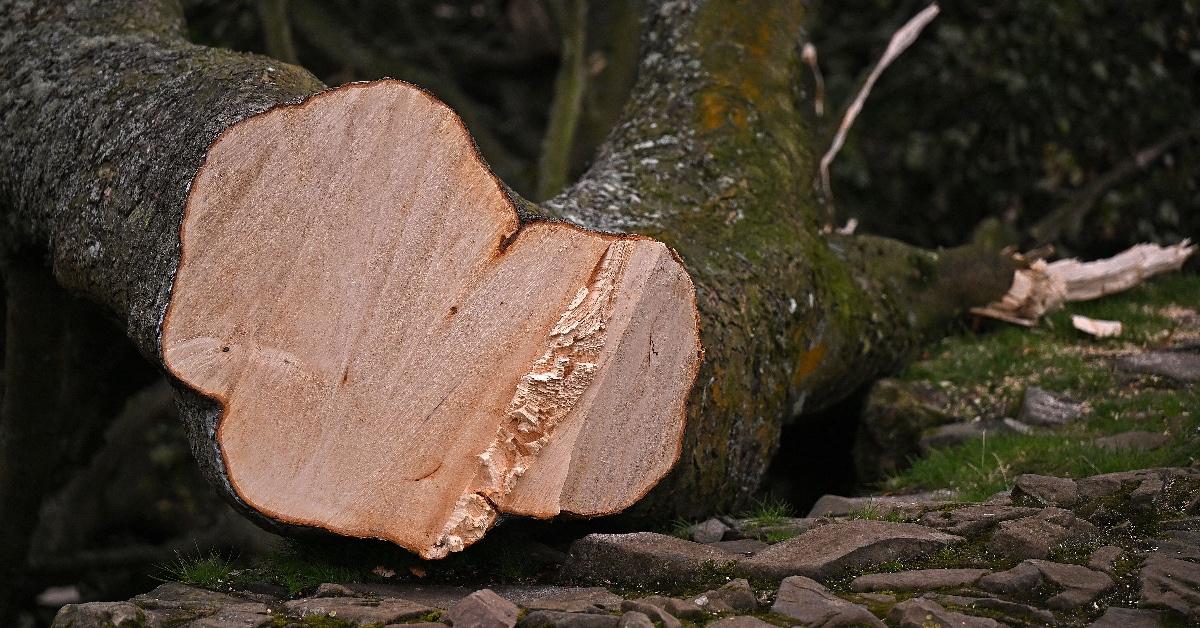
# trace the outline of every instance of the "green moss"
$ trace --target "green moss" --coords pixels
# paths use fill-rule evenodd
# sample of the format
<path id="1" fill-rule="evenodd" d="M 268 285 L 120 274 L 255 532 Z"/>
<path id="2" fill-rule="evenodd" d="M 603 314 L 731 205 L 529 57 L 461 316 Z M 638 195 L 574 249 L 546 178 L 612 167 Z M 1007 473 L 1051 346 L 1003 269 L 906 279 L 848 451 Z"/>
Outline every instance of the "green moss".
<path id="1" fill-rule="evenodd" d="M 1178 387 L 1154 377 L 1117 378 L 1112 367 L 1113 356 L 1157 347 L 1177 339 L 1183 331 L 1165 308 L 1200 304 L 1200 277 L 1185 275 L 1163 277 L 1125 293 L 1087 303 L 1079 303 L 1047 318 L 1039 328 L 1030 330 L 1006 326 L 987 334 L 963 333 L 943 339 L 930 351 L 929 356 L 905 369 L 900 378 L 937 385 L 949 400 L 946 411 L 963 418 L 1016 416 L 1025 388 L 1035 385 L 1087 402 L 1090 412 L 1081 420 L 1057 430 L 1039 430 L 1032 434 L 1002 433 L 932 452 L 885 482 L 888 490 L 951 488 L 964 500 L 979 501 L 1010 487 L 1013 479 L 1024 472 L 1073 477 L 1159 466 L 1185 466 L 1200 458 L 1200 440 L 1194 436 L 1200 425 L 1200 390 Z M 1096 438 L 1133 430 L 1160 432 L 1172 437 L 1168 445 L 1149 451 L 1103 449 L 1093 444 Z M 1123 321 L 1126 331 L 1120 339 L 1099 340 L 1085 337 L 1069 325 L 1072 314 Z"/>
<path id="2" fill-rule="evenodd" d="M 293 549 L 267 555 L 258 567 L 258 572 L 265 580 L 285 587 L 292 596 L 327 582 L 362 582 L 366 575 L 365 570 L 341 564 L 334 563 L 322 557 L 303 553 Z"/>
<path id="3" fill-rule="evenodd" d="M 162 567 L 163 580 L 171 580 L 214 590 L 234 590 L 255 583 L 273 584 L 286 588 L 290 595 L 296 595 L 327 582 L 363 582 L 367 577 L 370 569 L 332 561 L 321 552 L 303 548 L 299 545 L 290 545 L 283 550 L 267 554 L 250 563 L 241 563 L 232 557 L 215 553 L 195 556 L 179 555 L 174 563 Z"/>
<path id="4" fill-rule="evenodd" d="M 768 544 L 772 544 L 793 538 L 799 534 L 795 531 L 790 529 L 775 529 L 767 531 L 762 537 L 762 540 Z"/>
<path id="5" fill-rule="evenodd" d="M 300 620 L 300 625 L 306 628 L 353 628 L 360 625 L 357 623 L 322 615 L 307 615 Z M 366 625 L 373 627 L 382 625 L 380 623 Z"/>

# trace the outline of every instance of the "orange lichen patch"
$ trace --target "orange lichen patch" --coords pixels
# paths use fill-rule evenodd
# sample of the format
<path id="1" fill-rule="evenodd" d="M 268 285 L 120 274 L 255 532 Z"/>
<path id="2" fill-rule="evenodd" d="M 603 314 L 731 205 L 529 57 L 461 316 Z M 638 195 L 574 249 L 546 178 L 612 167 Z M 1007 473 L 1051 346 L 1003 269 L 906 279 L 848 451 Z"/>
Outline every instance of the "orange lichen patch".
<path id="1" fill-rule="evenodd" d="M 810 375 L 817 369 L 825 355 L 826 351 L 826 347 L 823 343 L 819 343 L 804 353 L 793 373 L 792 382 L 792 386 L 798 386 Z"/>
<path id="2" fill-rule="evenodd" d="M 743 104 L 725 95 L 725 90 L 718 88 L 711 88 L 699 95 L 700 103 L 699 111 L 700 127 L 703 131 L 712 131 L 728 124 L 739 130 L 744 130 L 747 126 L 747 113 Z"/>
<path id="3" fill-rule="evenodd" d="M 521 223 L 505 190 L 483 164 L 458 116 L 423 91 L 396 80 L 340 87 L 293 106 L 280 107 L 232 126 L 214 143 L 191 189 L 181 230 L 182 254 L 162 332 L 164 362 L 176 377 L 224 407 L 216 435 L 228 479 L 245 504 L 276 520 L 326 529 L 344 535 L 387 539 L 432 559 L 463 548 L 481 537 L 500 513 L 597 515 L 615 513 L 640 499 L 676 462 L 682 438 L 685 404 L 701 360 L 693 285 L 677 257 L 665 245 L 646 238 L 593 233 L 564 223 Z"/>
<path id="4" fill-rule="evenodd" d="M 699 113 L 701 130 L 706 131 L 712 131 L 724 125 L 726 121 L 726 111 L 727 107 L 725 99 L 713 91 L 705 91 L 700 96 L 700 102 Z"/>

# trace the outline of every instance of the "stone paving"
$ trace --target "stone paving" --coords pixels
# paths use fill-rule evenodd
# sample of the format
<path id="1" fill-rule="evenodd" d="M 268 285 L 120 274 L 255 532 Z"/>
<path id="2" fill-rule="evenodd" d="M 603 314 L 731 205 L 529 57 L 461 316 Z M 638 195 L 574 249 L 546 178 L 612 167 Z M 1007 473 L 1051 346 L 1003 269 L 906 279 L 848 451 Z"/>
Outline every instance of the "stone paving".
<path id="1" fill-rule="evenodd" d="M 548 627 L 599 628 L 704 625 L 731 628 L 770 626 L 1160 626 L 1200 624 L 1200 469 L 1172 468 L 1114 473 L 1076 480 L 1029 475 L 1016 478 L 1013 489 L 981 504 L 957 504 L 944 494 L 884 499 L 826 498 L 810 517 L 764 521 L 715 518 L 691 527 L 688 539 L 651 532 L 588 535 L 574 542 L 550 584 L 471 587 L 413 583 L 394 584 L 326 583 L 293 600 L 244 591 L 215 592 L 171 582 L 124 602 L 95 602 L 63 606 L 54 626 L 336 627 L 363 626 Z"/>

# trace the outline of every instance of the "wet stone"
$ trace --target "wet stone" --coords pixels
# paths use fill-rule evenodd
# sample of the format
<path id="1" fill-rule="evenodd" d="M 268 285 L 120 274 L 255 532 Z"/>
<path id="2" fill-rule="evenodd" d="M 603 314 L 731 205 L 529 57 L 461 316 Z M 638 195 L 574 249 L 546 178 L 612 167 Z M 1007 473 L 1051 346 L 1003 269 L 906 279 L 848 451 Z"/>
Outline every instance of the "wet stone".
<path id="1" fill-rule="evenodd" d="M 689 529 L 689 533 L 692 540 L 698 543 L 713 543 L 722 541 L 726 533 L 730 531 L 730 527 L 718 519 L 711 518 L 703 522 L 694 525 Z"/>
<path id="2" fill-rule="evenodd" d="M 1026 389 L 1018 420 L 1027 425 L 1042 427 L 1053 427 L 1065 425 L 1078 419 L 1084 414 L 1085 406 L 1063 395 L 1057 394 L 1031 385 Z"/>
<path id="3" fill-rule="evenodd" d="M 852 590 L 858 592 L 883 591 L 895 591 L 900 592 L 929 590 L 968 586 L 990 572 L 985 569 L 928 569 L 886 573 L 865 574 L 854 579 L 849 586 Z"/>
<path id="4" fill-rule="evenodd" d="M 1054 506 L 1066 508 L 1074 506 L 1079 500 L 1079 492 L 1076 482 L 1070 479 L 1032 474 L 1019 475 L 1015 480 L 1012 494 L 1012 498 L 1015 504 L 1042 506 Z"/>
<path id="5" fill-rule="evenodd" d="M 1120 371 L 1129 373 L 1159 376 L 1185 383 L 1200 381 L 1200 352 L 1194 348 L 1172 350 L 1150 351 L 1120 358 L 1116 362 L 1116 368 Z"/>
<path id="6" fill-rule="evenodd" d="M 788 538 L 793 537 L 813 528 L 822 523 L 821 518 L 809 517 L 802 518 L 785 518 L 767 523 L 751 519 L 731 520 L 732 530 L 725 538 L 735 537 L 737 539 L 751 539 L 769 543 L 781 538 Z"/>
<path id="7" fill-rule="evenodd" d="M 1200 622 L 1200 563 L 1170 557 L 1156 551 L 1147 557 L 1139 575 L 1141 587 L 1140 606 L 1145 607 L 1169 610 L 1194 622 Z"/>
<path id="8" fill-rule="evenodd" d="M 983 611 L 989 614 L 999 614 L 1019 620 L 1013 623 L 1030 622 L 1043 625 L 1050 625 L 1055 623 L 1055 617 L 1050 611 L 1033 607 L 1028 605 L 1001 599 L 988 597 L 974 597 L 936 593 L 929 593 L 921 597 L 931 600 L 951 609 L 970 609 Z"/>
<path id="9" fill-rule="evenodd" d="M 272 625 L 275 619 L 270 613 L 270 609 L 264 604 L 253 602 L 249 602 L 222 608 L 212 615 L 187 624 L 189 628 L 260 628 Z"/>
<path id="10" fill-rule="evenodd" d="M 696 598 L 695 603 L 711 612 L 717 613 L 740 612 L 755 612 L 758 607 L 757 597 L 747 581 L 743 579 L 736 579 L 717 589 L 708 591 Z"/>
<path id="11" fill-rule="evenodd" d="M 770 546 L 769 544 L 755 539 L 738 539 L 740 540 L 724 541 L 708 544 L 712 547 L 728 553 L 744 557 L 750 556 Z"/>
<path id="12" fill-rule="evenodd" d="M 1035 515 L 1019 519 L 1001 522 L 994 533 L 988 545 L 991 550 L 999 554 L 1015 559 L 1046 558 L 1054 546 L 1065 540 L 1094 532 L 1094 528 L 1090 523 L 1078 518 L 1069 511 L 1058 508 L 1046 508 Z"/>
<path id="13" fill-rule="evenodd" d="M 1023 592 L 1027 592 L 1042 584 L 1043 580 L 1041 573 L 1035 566 L 1026 561 L 1009 570 L 991 574 L 980 579 L 977 583 L 981 589 L 995 593 L 1010 595 Z"/>
<path id="14" fill-rule="evenodd" d="M 1036 508 L 986 504 L 979 504 L 951 510 L 926 512 L 918 521 L 923 525 L 938 529 L 946 533 L 963 536 L 974 536 L 987 531 L 1000 522 L 1035 515 L 1040 511 Z"/>
<path id="15" fill-rule="evenodd" d="M 1161 612 L 1149 610 L 1115 607 L 1109 607 L 1101 617 L 1089 625 L 1089 628 L 1160 628 L 1164 625 Z"/>
<path id="16" fill-rule="evenodd" d="M 148 593 L 136 596 L 129 601 L 140 607 L 149 610 L 214 611 L 219 608 L 249 601 L 267 602 L 275 599 L 267 596 L 259 596 L 251 594 L 229 594 L 211 591 L 179 583 L 163 583 Z"/>
<path id="17" fill-rule="evenodd" d="M 334 583 L 322 583 L 317 588 L 312 597 L 352 597 L 356 595 L 354 591 L 343 585 Z"/>
<path id="18" fill-rule="evenodd" d="M 708 628 L 774 628 L 774 625 L 754 617 L 748 616 L 734 616 L 715 621 L 708 624 Z"/>
<path id="19" fill-rule="evenodd" d="M 452 626 L 479 628 L 512 628 L 516 624 L 519 611 L 517 606 L 488 589 L 482 589 L 469 595 L 452 607 L 445 616 Z"/>
<path id="20" fill-rule="evenodd" d="M 924 506 L 939 503 L 953 498 L 953 492 L 944 490 L 909 495 L 887 496 L 849 497 L 833 495 L 824 495 L 814 504 L 807 516 L 810 518 L 848 515 L 865 511 L 870 511 L 884 514 L 903 510 L 915 506 Z"/>
<path id="21" fill-rule="evenodd" d="M 222 609 L 218 609 L 216 613 L 186 625 L 191 628 L 260 628 L 268 626 L 275 622 L 275 617 L 271 617 L 271 610 L 264 604 L 256 602 L 247 602 L 243 604 L 235 604 Z"/>
<path id="22" fill-rule="evenodd" d="M 687 583 L 701 581 L 716 567 L 728 564 L 740 558 L 713 547 L 653 532 L 640 532 L 629 534 L 590 534 L 578 540 L 571 546 L 570 555 L 562 571 L 564 579 L 584 582 L 648 585 L 664 581 Z"/>
<path id="23" fill-rule="evenodd" d="M 1027 594 L 1038 586 L 1049 583 L 1062 591 L 1046 600 L 1047 607 L 1056 610 L 1072 610 L 1090 603 L 1115 587 L 1115 583 L 1107 574 L 1079 565 L 1057 563 L 1043 560 L 1027 560 L 1010 570 L 989 575 L 980 579 L 979 586 L 984 590 L 1005 594 Z"/>
<path id="24" fill-rule="evenodd" d="M 750 578 L 779 579 L 792 575 L 800 575 L 820 579 L 834 577 L 891 561 L 914 559 L 954 543 L 962 541 L 961 537 L 946 534 L 917 524 L 864 520 L 854 520 L 819 526 L 796 537 L 776 544 L 737 564 L 735 570 Z"/>
<path id="25" fill-rule="evenodd" d="M 656 606 L 651 604 L 634 600 L 627 600 L 622 603 L 622 609 L 627 614 L 632 611 L 640 613 L 644 615 L 654 622 L 661 624 L 663 628 L 681 628 L 682 624 L 676 617 Z"/>
<path id="26" fill-rule="evenodd" d="M 998 628 L 1004 625 L 991 618 L 978 617 L 948 610 L 932 600 L 917 598 L 902 602 L 893 607 L 888 616 L 888 622 L 892 625 L 901 628 L 923 628 L 943 626 L 961 628 Z"/>
<path id="27" fill-rule="evenodd" d="M 1071 610 L 1083 607 L 1099 598 L 1103 594 L 1115 588 L 1115 582 L 1106 574 L 1078 565 L 1057 563 L 1046 561 L 1033 561 L 1048 581 L 1064 590 L 1047 600 L 1047 606 L 1052 609 L 1061 610 Z"/>
<path id="28" fill-rule="evenodd" d="M 635 611 L 629 611 L 620 616 L 618 623 L 618 628 L 654 628 L 654 624 L 646 614 Z"/>
<path id="29" fill-rule="evenodd" d="M 617 616 L 582 613 L 576 613 L 542 610 L 538 610 L 530 613 L 520 621 L 519 626 L 526 628 L 617 628 L 620 620 Z"/>
<path id="30" fill-rule="evenodd" d="M 686 600 L 661 596 L 649 596 L 635 600 L 639 602 L 652 605 L 678 618 L 686 619 L 694 621 L 703 619 L 708 616 L 707 612 L 693 600 Z"/>
<path id="31" fill-rule="evenodd" d="M 602 614 L 619 610 L 623 599 L 603 588 L 596 587 L 570 589 L 534 599 L 523 604 L 528 610 L 542 610 L 573 613 L 589 613 Z"/>
<path id="32" fill-rule="evenodd" d="M 1200 561 L 1200 531 L 1186 530 L 1168 530 L 1163 533 L 1163 538 L 1158 542 L 1156 556 L 1195 561 Z"/>
<path id="33" fill-rule="evenodd" d="M 92 626 L 111 626 L 115 628 L 140 628 L 146 625 L 147 615 L 144 610 L 129 602 L 92 602 L 79 604 L 67 604 L 60 609 L 53 620 L 52 627 L 57 628 Z"/>
<path id="34" fill-rule="evenodd" d="M 1182 480 L 1200 480 L 1200 469 L 1182 468 L 1162 468 L 1158 469 L 1145 469 L 1104 474 L 1081 479 L 1076 482 L 1079 488 L 1080 497 L 1087 500 L 1104 498 L 1130 488 L 1137 492 L 1156 494 L 1164 488 L 1167 484 Z"/>
<path id="35" fill-rule="evenodd" d="M 1103 546 L 1093 551 L 1089 557 L 1087 565 L 1089 568 L 1107 573 L 1110 575 L 1115 571 L 1116 562 L 1125 556 L 1125 552 L 1121 548 L 1114 546 Z"/>
<path id="36" fill-rule="evenodd" d="M 285 602 L 283 605 L 287 613 L 301 618 L 314 615 L 332 617 L 345 621 L 364 624 L 375 623 L 384 624 L 404 622 L 405 620 L 419 618 L 432 610 L 430 608 L 405 600 L 391 598 L 379 599 L 370 599 L 358 597 L 344 597 L 322 598 L 309 597 Z"/>
<path id="37" fill-rule="evenodd" d="M 771 610 L 775 613 L 797 620 L 801 625 L 830 626 L 862 625 L 882 628 L 884 624 L 864 607 L 850 602 L 835 595 L 819 583 L 802 576 L 792 576 L 783 580 L 776 595 L 776 600 Z"/>

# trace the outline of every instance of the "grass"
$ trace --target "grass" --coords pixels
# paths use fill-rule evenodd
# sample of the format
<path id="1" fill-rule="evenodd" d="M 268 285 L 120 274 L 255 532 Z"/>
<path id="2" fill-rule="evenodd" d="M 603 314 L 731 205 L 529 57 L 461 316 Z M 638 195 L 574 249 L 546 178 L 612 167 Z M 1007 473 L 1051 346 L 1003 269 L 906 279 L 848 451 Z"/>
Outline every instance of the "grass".
<path id="1" fill-rule="evenodd" d="M 216 552 L 212 552 L 206 555 L 188 556 L 177 552 L 175 561 L 162 567 L 163 576 L 161 580 L 169 580 L 210 589 L 224 589 L 234 585 L 238 575 L 233 559 Z"/>
<path id="2" fill-rule="evenodd" d="M 905 515 L 901 510 L 896 508 L 870 503 L 860 510 L 849 513 L 842 518 L 850 520 L 867 520 L 884 521 L 898 523 L 909 522 L 910 518 Z"/>
<path id="3" fill-rule="evenodd" d="M 752 525 L 763 526 L 777 525 L 783 523 L 788 519 L 794 516 L 794 509 L 790 503 L 783 499 L 772 495 L 768 495 L 758 501 L 748 510 L 740 514 L 739 518 L 748 520 Z"/>
<path id="4" fill-rule="evenodd" d="M 1182 388 L 1149 376 L 1125 382 L 1112 369 L 1113 356 L 1164 346 L 1182 339 L 1194 340 L 1198 330 L 1180 326 L 1178 309 L 1200 305 L 1200 276 L 1174 275 L 1156 280 L 1125 293 L 1091 302 L 1074 304 L 1046 319 L 1034 330 L 1003 326 L 988 334 L 964 332 L 944 339 L 900 376 L 902 380 L 934 382 L 951 399 L 949 412 L 965 419 L 1016 416 L 1025 387 L 1035 385 L 1085 401 L 1092 410 L 1084 419 L 1061 429 L 1030 434 L 1000 433 L 930 453 L 883 484 L 888 491 L 947 488 L 955 490 L 963 500 L 979 501 L 1011 487 L 1012 478 L 1023 473 L 1076 477 L 1155 466 L 1186 466 L 1200 459 L 1200 393 L 1194 387 Z M 1168 445 L 1151 451 L 1105 450 L 1092 442 L 1098 437 L 1132 430 L 1159 432 L 1172 437 Z M 1122 321 L 1126 329 L 1120 338 L 1099 340 L 1085 337 L 1070 326 L 1071 314 Z"/>
<path id="5" fill-rule="evenodd" d="M 283 587 L 293 596 L 312 589 L 321 583 L 332 582 L 362 582 L 368 576 L 363 570 L 334 563 L 310 552 L 300 550 L 294 546 L 288 546 L 282 550 L 267 554 L 250 564 L 240 564 L 236 558 L 215 553 L 193 555 L 177 554 L 175 561 L 160 568 L 163 575 L 159 578 L 214 590 L 231 590 L 243 588 L 252 583 L 266 583 Z"/>

